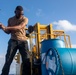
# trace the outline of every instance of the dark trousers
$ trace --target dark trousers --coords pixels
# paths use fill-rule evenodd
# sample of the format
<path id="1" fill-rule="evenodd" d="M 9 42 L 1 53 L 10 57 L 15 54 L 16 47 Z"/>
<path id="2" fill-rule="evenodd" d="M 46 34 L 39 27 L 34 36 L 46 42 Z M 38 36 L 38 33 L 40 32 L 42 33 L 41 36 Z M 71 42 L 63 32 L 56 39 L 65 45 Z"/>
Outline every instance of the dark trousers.
<path id="1" fill-rule="evenodd" d="M 22 60 L 23 70 L 22 71 L 22 75 L 29 75 L 29 59 L 28 61 L 27 57 L 28 43 L 27 41 L 23 41 L 15 40 L 10 39 L 8 43 L 8 49 L 7 50 L 5 63 L 3 67 L 1 75 L 8 75 L 9 74 L 10 66 L 17 51 L 19 48 L 20 55 L 21 53 Z"/>

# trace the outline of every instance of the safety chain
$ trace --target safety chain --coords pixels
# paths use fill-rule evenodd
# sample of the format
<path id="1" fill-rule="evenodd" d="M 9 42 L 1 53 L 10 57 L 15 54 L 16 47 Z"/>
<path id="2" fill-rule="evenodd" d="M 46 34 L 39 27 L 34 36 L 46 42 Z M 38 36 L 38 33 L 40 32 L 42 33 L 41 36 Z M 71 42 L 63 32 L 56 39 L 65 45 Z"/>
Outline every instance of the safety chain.
<path id="1" fill-rule="evenodd" d="M 64 74 L 64 70 L 62 64 L 59 53 L 58 52 L 56 48 L 52 48 L 48 49 L 48 50 L 45 55 L 42 61 L 43 62 L 46 57 L 48 53 L 51 49 L 55 50 L 58 56 L 59 61 L 61 70 L 62 70 L 62 75 L 66 75 Z"/>
<path id="2" fill-rule="evenodd" d="M 62 75 L 66 75 L 64 73 L 64 70 L 62 64 L 59 53 L 58 52 L 56 48 L 53 49 L 56 51 L 56 52 L 58 56 L 59 61 L 62 72 Z"/>

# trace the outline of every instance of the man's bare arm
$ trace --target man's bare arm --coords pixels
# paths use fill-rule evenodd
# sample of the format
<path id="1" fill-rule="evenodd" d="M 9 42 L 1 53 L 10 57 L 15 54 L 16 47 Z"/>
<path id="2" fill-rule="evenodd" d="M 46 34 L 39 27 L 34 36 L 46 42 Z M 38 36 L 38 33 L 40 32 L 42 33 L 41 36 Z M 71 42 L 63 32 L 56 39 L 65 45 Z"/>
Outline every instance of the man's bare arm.
<path id="1" fill-rule="evenodd" d="M 6 33 L 8 34 L 12 32 L 8 30 L 5 30 L 5 26 L 1 23 L 0 24 L 0 29 L 1 29 Z"/>
<path id="2" fill-rule="evenodd" d="M 11 26 L 5 27 L 3 24 L 1 28 L 2 28 L 4 32 L 9 33 L 11 32 L 9 31 L 16 31 L 24 27 L 26 27 L 24 26 L 28 23 L 28 19 L 26 17 L 26 22 L 23 22 L 19 25 Z"/>
<path id="3" fill-rule="evenodd" d="M 15 31 L 20 29 L 24 27 L 26 27 L 24 26 L 28 23 L 28 19 L 26 17 L 26 22 L 23 22 L 19 25 L 12 26 L 6 27 L 5 26 L 5 30 L 14 30 Z"/>

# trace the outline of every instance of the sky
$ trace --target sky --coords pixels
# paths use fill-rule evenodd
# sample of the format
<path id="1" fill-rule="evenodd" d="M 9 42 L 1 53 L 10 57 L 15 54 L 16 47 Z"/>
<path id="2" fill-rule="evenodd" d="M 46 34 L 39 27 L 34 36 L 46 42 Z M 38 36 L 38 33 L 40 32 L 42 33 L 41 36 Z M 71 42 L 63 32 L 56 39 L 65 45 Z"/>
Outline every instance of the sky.
<path id="1" fill-rule="evenodd" d="M 6 26 L 7 26 L 7 22 L 10 17 L 14 16 L 14 11 L 16 6 L 20 5 L 23 6 L 24 10 L 24 14 L 29 20 L 27 27 L 30 25 L 35 25 L 37 22 L 41 24 L 45 24 L 48 25 L 52 23 L 54 28 L 55 29 L 60 30 L 64 30 L 66 34 L 70 35 L 71 41 L 71 43 L 75 49 L 76 47 L 76 40 L 75 42 L 76 36 L 76 0 L 0 0 L 0 22 L 4 24 Z M 1 74 L 1 70 L 3 66 L 5 58 L 4 58 L 7 51 L 8 40 L 10 39 L 10 35 L 5 34 L 1 29 L 0 32 L 0 72 Z M 15 66 L 16 64 L 15 59 L 12 64 L 10 69 L 10 73 L 16 73 L 16 66 Z"/>

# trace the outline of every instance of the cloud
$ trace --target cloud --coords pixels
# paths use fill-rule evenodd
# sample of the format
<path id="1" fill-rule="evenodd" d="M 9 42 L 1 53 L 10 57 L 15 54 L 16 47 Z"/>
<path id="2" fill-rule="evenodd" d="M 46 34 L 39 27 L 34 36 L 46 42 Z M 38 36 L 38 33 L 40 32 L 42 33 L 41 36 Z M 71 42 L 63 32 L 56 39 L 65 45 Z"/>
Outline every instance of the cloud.
<path id="1" fill-rule="evenodd" d="M 4 55 L 1 55 L 0 53 L 0 74 L 2 69 L 2 68 L 4 64 Z"/>
<path id="2" fill-rule="evenodd" d="M 4 55 L 0 55 L 0 59 L 3 59 L 4 57 Z"/>
<path id="3" fill-rule="evenodd" d="M 43 16 L 43 14 L 42 9 L 37 9 L 36 16 L 41 17 L 39 16 Z"/>
<path id="4" fill-rule="evenodd" d="M 76 48 L 76 44 L 74 44 L 73 43 L 72 48 Z"/>
<path id="5" fill-rule="evenodd" d="M 66 31 L 76 31 L 76 25 L 75 25 L 71 23 L 67 20 L 59 20 L 57 23 L 56 21 L 52 23 L 52 24 L 56 26 L 57 29 L 62 29 Z"/>
<path id="6" fill-rule="evenodd" d="M 5 62 L 5 55 L 1 54 L 0 55 L 0 75 L 2 70 L 2 69 Z M 16 74 L 16 64 L 15 60 L 14 60 L 11 65 L 10 70 L 10 74 Z"/>

